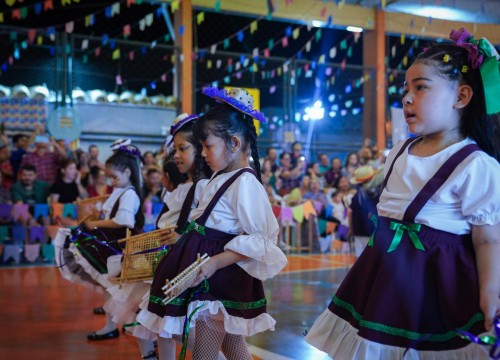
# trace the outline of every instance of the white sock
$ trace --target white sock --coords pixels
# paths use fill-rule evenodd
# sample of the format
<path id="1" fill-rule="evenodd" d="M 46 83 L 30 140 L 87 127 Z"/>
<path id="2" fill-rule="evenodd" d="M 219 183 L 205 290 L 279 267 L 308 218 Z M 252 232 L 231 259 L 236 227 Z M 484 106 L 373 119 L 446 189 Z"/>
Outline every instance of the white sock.
<path id="1" fill-rule="evenodd" d="M 169 339 L 160 337 L 158 337 L 158 348 L 159 356 L 160 360 L 175 360 L 176 358 L 176 347 L 175 342 L 173 339 Z"/>

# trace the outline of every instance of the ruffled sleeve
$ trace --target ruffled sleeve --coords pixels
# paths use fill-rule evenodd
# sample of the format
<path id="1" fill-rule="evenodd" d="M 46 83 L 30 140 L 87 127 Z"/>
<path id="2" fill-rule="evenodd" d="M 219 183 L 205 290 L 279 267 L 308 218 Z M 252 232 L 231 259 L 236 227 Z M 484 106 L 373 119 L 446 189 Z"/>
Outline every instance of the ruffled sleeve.
<path id="1" fill-rule="evenodd" d="M 500 222 L 500 186 L 498 186 L 500 179 L 500 164 L 493 158 L 481 152 L 476 152 L 473 159 L 463 172 L 463 181 L 461 186 L 456 191 L 462 202 L 462 213 L 468 222 L 474 225 L 494 225 Z"/>
<path id="2" fill-rule="evenodd" d="M 242 231 L 242 235 L 238 235 L 225 246 L 225 250 L 231 250 L 246 256 L 249 258 L 236 263 L 243 269 L 252 276 L 261 280 L 271 278 L 278 274 L 285 266 L 287 262 L 286 256 L 277 246 L 279 227 L 266 194 L 264 188 L 252 174 L 245 173 L 234 183 L 230 189 L 232 196 L 233 207 L 236 217 L 240 220 Z"/>
<path id="3" fill-rule="evenodd" d="M 128 189 L 123 193 L 119 199 L 119 206 L 118 210 L 115 215 L 111 220 L 120 225 L 126 226 L 130 228 L 134 228 L 135 224 L 135 215 L 139 209 L 140 201 L 139 197 L 133 189 Z"/>

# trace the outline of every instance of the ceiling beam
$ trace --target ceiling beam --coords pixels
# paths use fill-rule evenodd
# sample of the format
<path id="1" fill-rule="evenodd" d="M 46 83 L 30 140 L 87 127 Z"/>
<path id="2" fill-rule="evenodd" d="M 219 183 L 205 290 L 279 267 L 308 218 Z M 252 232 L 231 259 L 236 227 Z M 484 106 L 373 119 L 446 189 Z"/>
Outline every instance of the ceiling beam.
<path id="1" fill-rule="evenodd" d="M 287 5 L 285 0 L 277 0 L 273 19 L 293 22 L 308 23 L 314 20 L 327 22 L 329 15 L 333 20 L 333 26 L 344 27 L 349 25 L 362 27 L 367 30 L 373 30 L 375 25 L 375 8 L 371 8 L 354 5 L 342 4 L 337 5 L 336 2 L 325 2 L 321 0 L 295 0 Z M 465 27 L 478 38 L 485 37 L 495 45 L 500 45 L 500 25 L 492 24 L 478 24 L 434 19 L 430 20 L 425 17 L 387 11 L 385 15 L 385 33 L 400 35 L 400 34 L 411 35 L 426 38 L 440 38 L 447 39 L 451 30 Z M 266 0 L 222 0 L 220 9 L 221 13 L 229 13 L 254 17 L 266 16 L 268 11 Z M 192 0 L 193 8 L 199 10 L 214 11 L 215 0 Z M 322 10 L 326 8 L 325 17 L 321 16 Z M 171 2 L 171 0 L 159 0 L 165 2 Z"/>

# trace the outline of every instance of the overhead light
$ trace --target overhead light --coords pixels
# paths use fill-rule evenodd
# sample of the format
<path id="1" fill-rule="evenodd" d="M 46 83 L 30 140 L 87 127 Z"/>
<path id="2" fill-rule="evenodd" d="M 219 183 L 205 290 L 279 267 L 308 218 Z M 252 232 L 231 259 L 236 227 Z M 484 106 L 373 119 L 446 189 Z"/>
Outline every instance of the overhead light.
<path id="1" fill-rule="evenodd" d="M 358 33 L 363 31 L 363 28 L 359 27 L 351 26 L 347 26 L 346 30 L 352 32 Z"/>
<path id="2" fill-rule="evenodd" d="M 311 23 L 312 26 L 315 27 L 323 27 L 327 24 L 326 23 L 318 20 L 312 20 Z"/>
<path id="3" fill-rule="evenodd" d="M 311 120 L 320 120 L 324 118 L 325 110 L 322 106 L 322 101 L 318 100 L 312 105 L 314 106 L 306 107 L 304 110 L 305 114 L 302 119 L 306 121 Z"/>

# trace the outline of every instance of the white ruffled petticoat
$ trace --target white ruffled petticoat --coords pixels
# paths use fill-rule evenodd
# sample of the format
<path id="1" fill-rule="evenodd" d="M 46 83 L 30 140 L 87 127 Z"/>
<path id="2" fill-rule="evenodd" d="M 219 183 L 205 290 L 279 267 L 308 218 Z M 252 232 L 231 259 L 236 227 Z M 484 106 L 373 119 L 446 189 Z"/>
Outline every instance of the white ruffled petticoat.
<path id="1" fill-rule="evenodd" d="M 488 348 L 480 345 L 471 344 L 461 349 L 441 351 L 418 351 L 414 349 L 410 349 L 405 353 L 406 349 L 399 347 L 386 345 L 370 341 L 358 335 L 358 330 L 346 321 L 332 313 L 329 309 L 326 309 L 315 322 L 306 337 L 306 341 L 318 349 L 325 352 L 335 360 L 374 359 L 389 360 L 489 360 Z"/>

